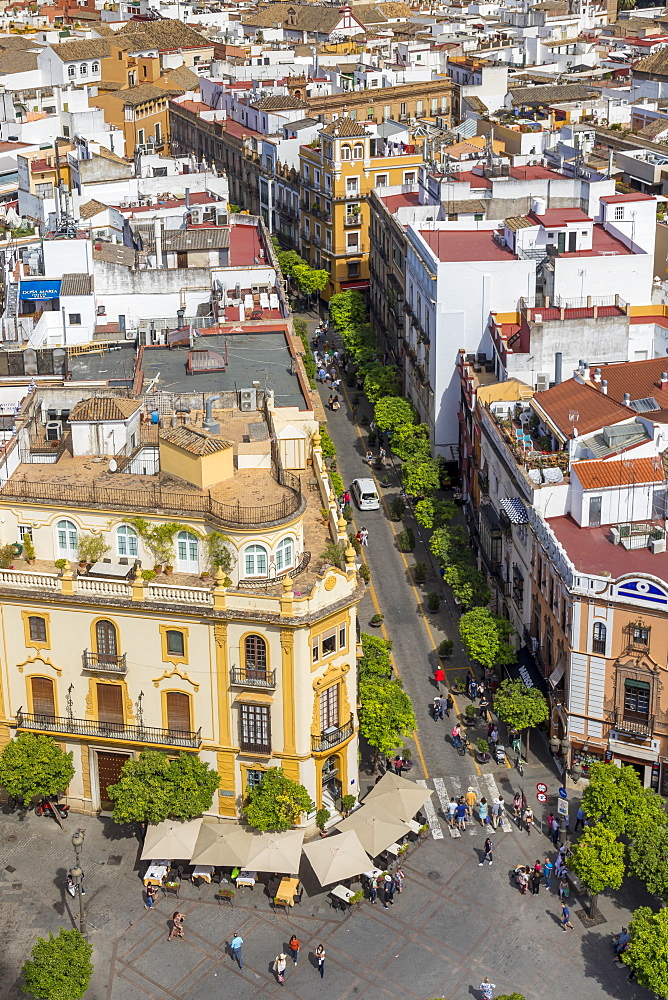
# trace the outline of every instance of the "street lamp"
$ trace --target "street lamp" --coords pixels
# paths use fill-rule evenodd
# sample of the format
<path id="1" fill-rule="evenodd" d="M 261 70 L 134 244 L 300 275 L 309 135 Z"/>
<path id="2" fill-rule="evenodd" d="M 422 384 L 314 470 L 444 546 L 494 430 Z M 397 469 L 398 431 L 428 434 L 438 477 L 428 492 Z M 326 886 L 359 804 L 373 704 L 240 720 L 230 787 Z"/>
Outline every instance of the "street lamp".
<path id="1" fill-rule="evenodd" d="M 72 879 L 77 889 L 79 900 L 79 913 L 80 933 L 87 940 L 87 927 L 83 899 L 83 883 L 84 873 L 80 864 L 80 857 L 84 841 L 85 831 L 81 829 L 77 829 L 72 837 L 72 844 L 74 848 L 76 857 L 76 863 L 71 872 Z"/>

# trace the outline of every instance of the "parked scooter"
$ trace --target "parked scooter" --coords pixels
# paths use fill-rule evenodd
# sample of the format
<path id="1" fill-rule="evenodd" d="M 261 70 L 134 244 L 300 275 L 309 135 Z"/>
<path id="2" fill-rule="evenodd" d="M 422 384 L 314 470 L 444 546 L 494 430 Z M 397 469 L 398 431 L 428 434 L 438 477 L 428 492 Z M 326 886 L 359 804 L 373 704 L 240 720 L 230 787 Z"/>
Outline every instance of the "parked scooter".
<path id="1" fill-rule="evenodd" d="M 60 803 L 55 795 L 47 798 L 42 799 L 35 809 L 36 816 L 52 816 L 57 819 L 67 819 L 70 808 L 68 804 Z"/>

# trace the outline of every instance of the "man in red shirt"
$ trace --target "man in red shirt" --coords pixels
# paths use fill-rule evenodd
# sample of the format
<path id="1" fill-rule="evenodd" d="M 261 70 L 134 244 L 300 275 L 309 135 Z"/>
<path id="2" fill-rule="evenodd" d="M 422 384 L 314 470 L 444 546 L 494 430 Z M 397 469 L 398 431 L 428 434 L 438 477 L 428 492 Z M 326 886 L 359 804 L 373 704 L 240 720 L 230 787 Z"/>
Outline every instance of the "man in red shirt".
<path id="1" fill-rule="evenodd" d="M 434 679 L 436 683 L 439 694 L 443 694 L 443 688 L 442 686 L 445 681 L 445 673 L 441 665 L 436 667 L 434 674 Z"/>

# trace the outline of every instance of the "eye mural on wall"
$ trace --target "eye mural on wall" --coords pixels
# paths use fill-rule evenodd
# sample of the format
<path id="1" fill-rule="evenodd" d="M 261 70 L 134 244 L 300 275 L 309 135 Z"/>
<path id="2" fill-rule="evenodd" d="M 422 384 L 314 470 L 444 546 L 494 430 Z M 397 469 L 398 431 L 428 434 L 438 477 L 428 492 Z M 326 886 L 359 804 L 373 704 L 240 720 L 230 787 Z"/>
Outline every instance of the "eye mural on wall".
<path id="1" fill-rule="evenodd" d="M 633 579 L 625 581 L 617 586 L 617 596 L 621 598 L 628 598 L 663 607 L 668 607 L 668 594 L 665 589 L 659 586 L 655 583 L 644 579 Z"/>

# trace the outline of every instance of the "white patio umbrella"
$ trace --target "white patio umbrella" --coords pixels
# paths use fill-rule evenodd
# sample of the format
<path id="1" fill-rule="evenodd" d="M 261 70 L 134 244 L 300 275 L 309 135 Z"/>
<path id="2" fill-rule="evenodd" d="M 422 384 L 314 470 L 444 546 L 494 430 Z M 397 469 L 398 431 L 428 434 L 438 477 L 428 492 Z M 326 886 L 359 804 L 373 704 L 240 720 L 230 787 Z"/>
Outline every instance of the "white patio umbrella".
<path id="1" fill-rule="evenodd" d="M 412 819 L 418 811 L 429 799 L 431 795 L 430 790 L 391 772 L 387 771 L 364 799 L 364 807 L 372 804 L 405 821 Z"/>
<path id="2" fill-rule="evenodd" d="M 245 828 L 233 824 L 203 823 L 189 859 L 193 863 L 245 868 L 252 847 L 257 838 Z"/>
<path id="3" fill-rule="evenodd" d="M 337 829 L 343 832 L 355 830 L 364 850 L 373 858 L 377 857 L 384 850 L 410 831 L 410 827 L 402 820 L 378 807 L 373 807 L 370 803 L 369 807 L 364 806 L 337 825 Z"/>
<path id="4" fill-rule="evenodd" d="M 283 874 L 292 874 L 298 872 L 304 834 L 303 830 L 291 830 L 281 833 L 268 832 L 254 837 L 250 855 L 247 860 L 246 869 L 259 872 L 273 872 Z"/>
<path id="5" fill-rule="evenodd" d="M 141 856 L 142 859 L 189 859 L 198 836 L 202 822 L 202 816 L 188 821 L 178 820 L 167 820 L 148 827 Z"/>
<path id="6" fill-rule="evenodd" d="M 364 850 L 357 834 L 353 829 L 305 844 L 302 850 L 322 886 L 340 882 L 369 870 L 370 860 Z"/>

